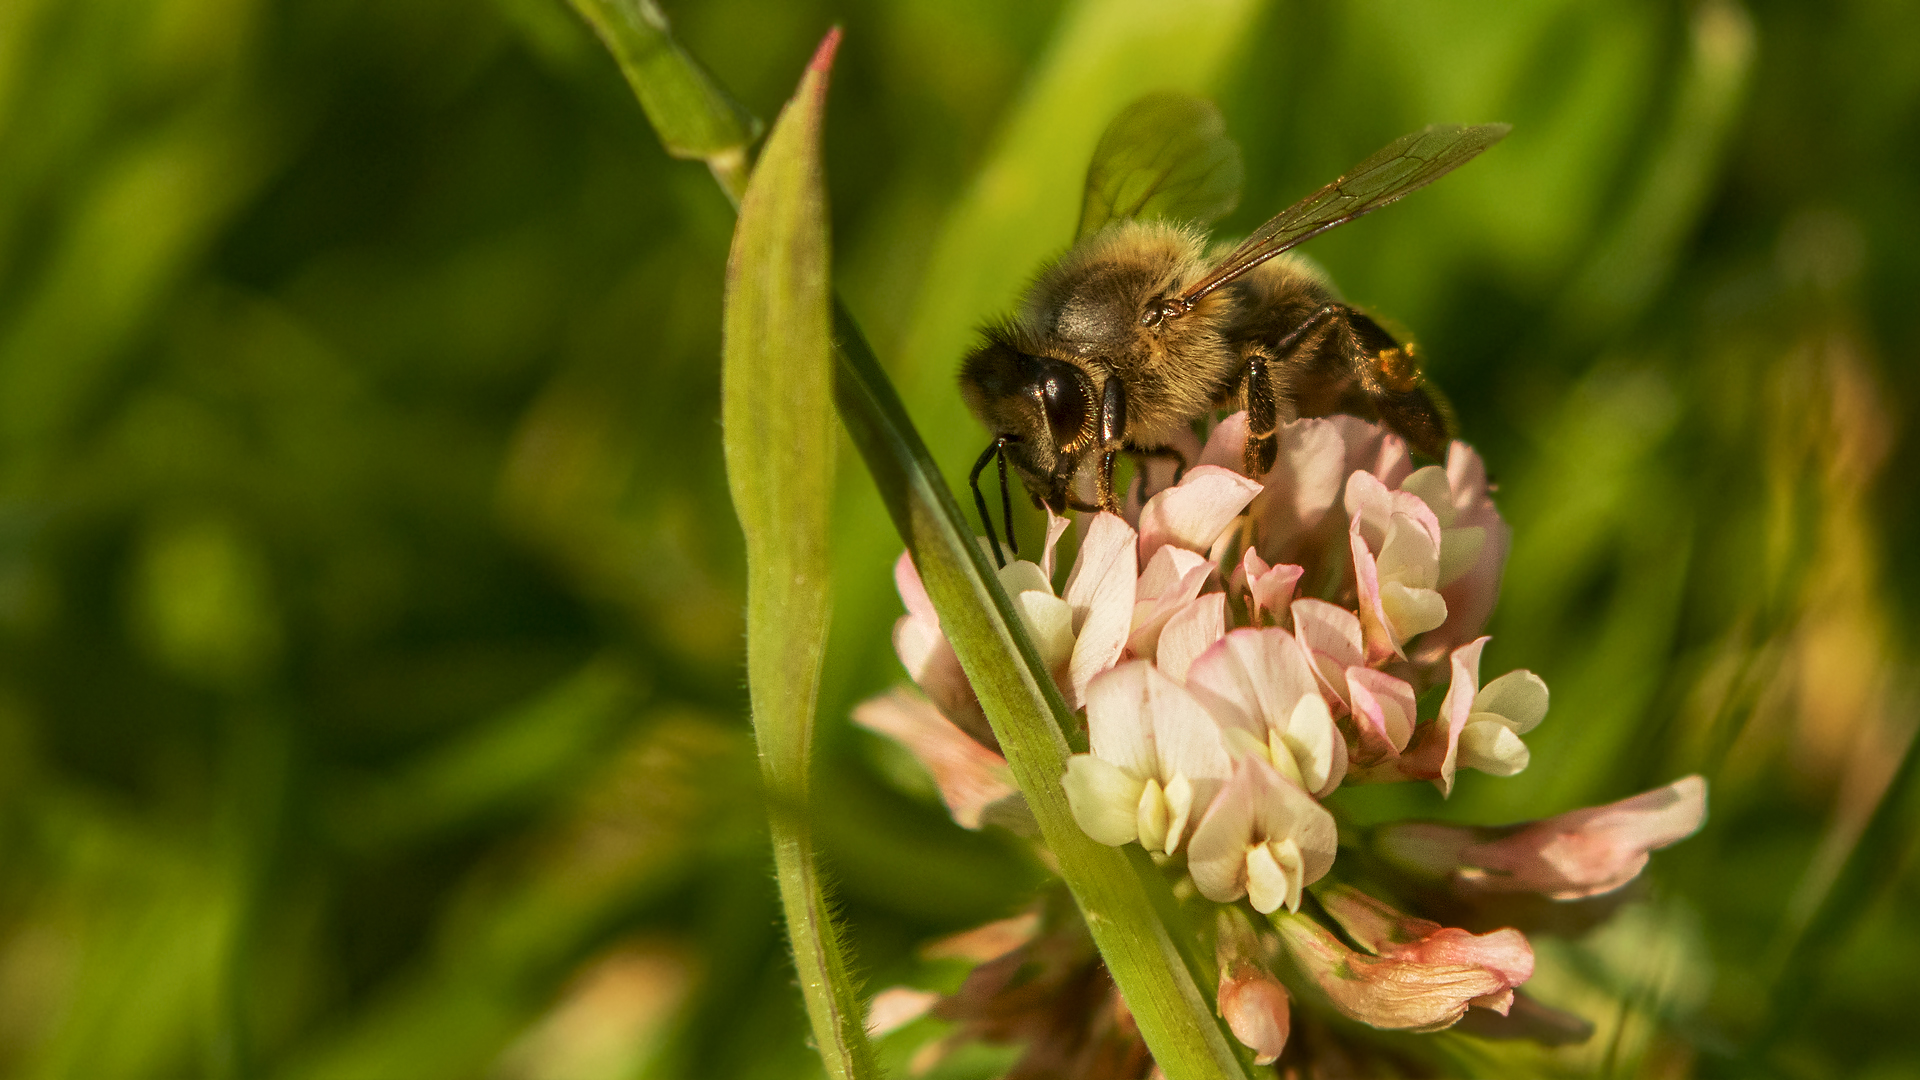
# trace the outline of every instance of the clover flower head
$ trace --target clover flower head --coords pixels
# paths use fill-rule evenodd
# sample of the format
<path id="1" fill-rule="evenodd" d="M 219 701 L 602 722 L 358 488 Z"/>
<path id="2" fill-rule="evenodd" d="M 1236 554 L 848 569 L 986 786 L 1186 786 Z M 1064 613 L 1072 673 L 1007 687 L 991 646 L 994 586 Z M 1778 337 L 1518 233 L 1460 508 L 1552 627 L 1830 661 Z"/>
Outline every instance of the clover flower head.
<path id="1" fill-rule="evenodd" d="M 1055 590 L 1054 553 L 1066 522 L 1051 516 L 1040 560 L 1005 566 L 999 578 L 1062 696 L 1084 717 L 1086 752 L 1071 755 L 1061 782 L 1073 818 L 1090 838 L 1113 847 L 1137 843 L 1212 912 L 1221 1018 L 1262 1063 L 1290 1054 L 1293 1009 L 1327 1010 L 1375 1028 L 1429 1032 L 1478 1014 L 1545 1041 L 1581 1039 L 1591 1026 L 1516 992 L 1533 975 L 1534 951 L 1518 927 L 1473 933 L 1417 913 L 1438 897 L 1455 912 L 1507 893 L 1574 902 L 1620 889 L 1645 869 L 1651 851 L 1688 836 L 1704 822 L 1706 784 L 1696 776 L 1614 804 L 1496 829 L 1406 821 L 1342 833 L 1335 793 L 1345 785 L 1427 781 L 1449 797 L 1463 769 L 1505 778 L 1531 765 L 1525 736 L 1547 717 L 1548 685 L 1526 669 L 1480 680 L 1490 617 L 1510 541 L 1478 454 L 1456 441 L 1445 463 L 1416 467 L 1400 437 L 1350 416 L 1283 423 L 1274 467 L 1264 478 L 1239 475 L 1247 423 L 1239 413 L 1219 423 L 1183 476 L 1149 469 L 1129 494 L 1127 516 L 1092 514 L 1062 589 Z M 859 707 L 857 721 L 908 746 L 926 765 L 956 821 L 975 828 L 1021 798 L 908 559 L 895 569 L 907 613 L 895 627 L 896 650 L 925 696 L 899 691 Z M 1083 972 L 1098 959 L 1056 932 L 1001 949 L 954 995 L 889 997 L 887 1007 L 963 1017 L 973 1037 L 1052 1038 L 996 1012 L 1015 999 L 1045 1013 L 1036 986 L 1013 979 L 1015 970 Z M 1119 998 L 1084 997 L 1070 1024 L 1052 1013 L 1044 1031 L 1099 1032 L 1107 1059 L 1146 1067 Z M 1368 892 L 1339 863 L 1343 843 L 1369 849 Z"/>

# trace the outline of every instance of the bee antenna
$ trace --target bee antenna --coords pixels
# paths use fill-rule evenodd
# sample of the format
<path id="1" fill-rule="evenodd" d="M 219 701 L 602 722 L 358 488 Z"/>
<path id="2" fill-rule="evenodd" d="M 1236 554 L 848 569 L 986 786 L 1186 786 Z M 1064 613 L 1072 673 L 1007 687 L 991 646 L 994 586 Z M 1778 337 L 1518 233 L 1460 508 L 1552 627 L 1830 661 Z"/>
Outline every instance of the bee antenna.
<path id="1" fill-rule="evenodd" d="M 1004 437 L 997 437 L 978 458 L 970 473 L 970 488 L 979 514 L 986 531 L 993 552 L 997 567 L 1004 568 L 1006 562 L 997 537 L 988 504 L 980 487 L 979 478 L 989 461 L 998 456 L 1001 462 L 1000 467 L 1003 479 L 1003 499 L 1005 490 L 1004 485 Z"/>

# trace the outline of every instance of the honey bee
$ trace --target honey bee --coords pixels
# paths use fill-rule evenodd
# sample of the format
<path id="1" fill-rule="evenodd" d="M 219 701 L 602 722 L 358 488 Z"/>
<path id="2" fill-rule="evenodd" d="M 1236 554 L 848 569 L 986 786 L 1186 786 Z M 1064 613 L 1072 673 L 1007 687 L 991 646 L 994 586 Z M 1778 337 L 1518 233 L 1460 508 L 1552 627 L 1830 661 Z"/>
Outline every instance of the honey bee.
<path id="1" fill-rule="evenodd" d="M 1433 126 L 1403 137 L 1274 217 L 1224 256 L 1210 259 L 1197 231 L 1160 222 L 1121 220 L 1086 238 L 1040 272 L 1014 318 L 983 328 L 982 343 L 966 357 L 959 376 L 963 398 L 994 437 L 969 474 L 972 492 L 997 558 L 1001 551 L 978 479 L 988 463 L 998 461 L 1004 517 L 1011 512 L 1005 477 L 1009 461 L 1035 500 L 1053 509 L 1118 510 L 1112 478 L 1117 456 L 1180 458 L 1172 443 L 1195 419 L 1212 410 L 1244 408 L 1249 416 L 1244 465 L 1249 476 L 1263 477 L 1275 462 L 1278 425 L 1299 417 L 1346 413 L 1379 420 L 1427 456 L 1441 457 L 1449 434 L 1445 409 L 1426 386 L 1412 345 L 1400 343 L 1364 312 L 1340 301 L 1326 280 L 1299 260 L 1277 258 L 1301 243 L 1398 199 L 1455 169 L 1506 135 L 1509 125 Z M 1076 480 L 1091 467 L 1095 505 L 1073 499 Z"/>

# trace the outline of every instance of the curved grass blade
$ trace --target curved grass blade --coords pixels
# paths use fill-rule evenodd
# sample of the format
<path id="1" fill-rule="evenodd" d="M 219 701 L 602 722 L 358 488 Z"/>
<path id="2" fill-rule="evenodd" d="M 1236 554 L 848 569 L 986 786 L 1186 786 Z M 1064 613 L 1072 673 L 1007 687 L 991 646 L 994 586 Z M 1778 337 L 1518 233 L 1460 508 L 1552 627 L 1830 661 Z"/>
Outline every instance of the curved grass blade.
<path id="1" fill-rule="evenodd" d="M 1248 1075 L 1249 1054 L 1232 1039 L 1213 1012 L 1213 970 L 1177 919 L 1159 917 L 1177 906 L 1158 870 L 1087 838 L 1072 819 L 1061 784 L 1068 749 L 1063 732 L 1071 717 L 954 501 L 950 490 L 861 332 L 842 308 L 836 310 L 835 401 L 919 570 L 1021 786 L 1115 980 L 1159 1066 L 1171 1080 L 1237 1080 Z M 821 968 L 842 1019 L 852 987 L 842 960 Z M 829 933 L 821 942 L 838 944 Z"/>
<path id="2" fill-rule="evenodd" d="M 729 484 L 745 537 L 748 569 L 747 653 L 750 695 L 782 903 L 814 1037 L 830 1074 L 842 1080 L 878 1075 L 865 1034 L 860 1002 L 819 875 L 807 816 L 815 710 L 829 614 L 829 526 L 836 438 L 831 395 L 830 262 L 820 141 L 828 72 L 840 35 L 830 32 L 775 125 L 743 196 L 728 265 L 723 330 L 722 418 Z"/>
<path id="3" fill-rule="evenodd" d="M 1207 225 L 1231 212 L 1239 203 L 1245 173 L 1239 148 L 1225 133 L 1224 119 L 1215 105 L 1202 97 L 1162 90 L 1142 97 L 1123 109 L 1105 129 L 1090 161 L 1076 238 L 1084 238 L 1113 221 L 1133 219 L 1167 219 Z"/>
<path id="4" fill-rule="evenodd" d="M 705 161 L 730 197 L 738 204 L 746 183 L 748 148 L 761 131 L 761 123 L 726 94 L 671 36 L 668 20 L 653 0 L 567 0 L 612 53 L 666 151 L 675 157 Z"/>
<path id="5" fill-rule="evenodd" d="M 841 309 L 836 324 L 841 360 L 835 385 L 840 411 L 910 552 L 945 632 L 983 706 L 1017 783 L 1156 1062 L 1171 1080 L 1246 1076 L 1238 1045 L 1214 1018 L 1209 965 L 1200 962 L 1176 919 L 1163 920 L 1158 912 L 1174 908 L 1158 868 L 1131 863 L 1127 853 L 1088 838 L 1071 816 L 1061 781 L 1070 751 L 1063 731 L 1072 723 L 1070 714 L 938 469 L 857 327 Z"/>

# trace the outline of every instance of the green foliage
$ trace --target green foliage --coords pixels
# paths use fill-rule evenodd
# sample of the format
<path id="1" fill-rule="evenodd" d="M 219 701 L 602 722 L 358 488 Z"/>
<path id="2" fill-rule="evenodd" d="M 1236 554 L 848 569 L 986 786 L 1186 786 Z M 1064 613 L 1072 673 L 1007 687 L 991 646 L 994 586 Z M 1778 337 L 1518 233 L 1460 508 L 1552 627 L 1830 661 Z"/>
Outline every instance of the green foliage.
<path id="1" fill-rule="evenodd" d="M 0 1072 L 20 1076 L 792 1077 L 817 1073 L 770 868 L 742 678 L 746 576 L 719 435 L 721 294 L 732 213 L 702 168 L 662 153 L 590 25 L 557 1 L 20 0 L 0 6 L 0 947 Z M 1502 146 L 1443 183 L 1306 246 L 1351 299 L 1412 330 L 1495 476 L 1516 544 L 1485 670 L 1531 667 L 1554 687 L 1526 774 L 1465 778 L 1451 803 L 1413 787 L 1369 791 L 1348 810 L 1504 822 L 1621 795 L 1703 768 L 1715 786 L 1709 829 L 1654 859 L 1648 896 L 1602 933 L 1543 939 L 1537 993 L 1602 1025 L 1594 1043 L 1514 1063 L 1514 1047 L 1457 1037 L 1460 1071 L 1491 1075 L 1901 1076 L 1920 1066 L 1907 1000 L 1916 958 L 1913 784 L 1892 770 L 1913 700 L 1907 625 L 1920 605 L 1914 452 L 1920 216 L 1911 4 L 1303 4 L 1208 0 L 1179 20 L 1148 0 L 954 4 L 666 3 L 684 45 L 752 112 L 771 117 L 830 20 L 847 28 L 826 144 L 838 286 L 948 477 L 985 442 L 953 392 L 953 367 L 978 322 L 1004 312 L 1039 260 L 1070 243 L 1099 135 L 1127 103 L 1164 89 L 1212 99 L 1244 152 L 1245 196 L 1216 232 L 1232 240 L 1394 137 L 1430 123 L 1512 120 Z M 917 943 L 1018 910 L 1043 874 L 1014 842 L 960 830 L 844 719 L 853 703 L 900 680 L 887 632 L 900 609 L 886 570 L 901 544 L 864 468 L 841 468 L 831 524 L 833 620 L 817 711 L 816 840 L 866 985 L 882 988 L 928 970 Z M 875 1048 L 903 1064 L 934 1019 Z M 994 1075 L 986 1052 L 946 1064 L 944 1076 Z"/>
<path id="2" fill-rule="evenodd" d="M 830 33 L 774 127 L 744 193 L 728 266 L 723 324 L 722 419 L 729 484 L 747 545 L 747 664 L 750 695 L 786 925 L 817 1042 L 828 1073 L 843 1080 L 878 1076 L 864 1030 L 864 1013 L 820 874 L 811 825 L 811 771 L 819 680 L 829 621 L 828 538 L 836 431 L 830 396 L 833 348 L 829 322 L 831 264 L 820 150 L 828 77 L 839 32 Z M 667 110 L 699 107 L 676 101 Z"/>

